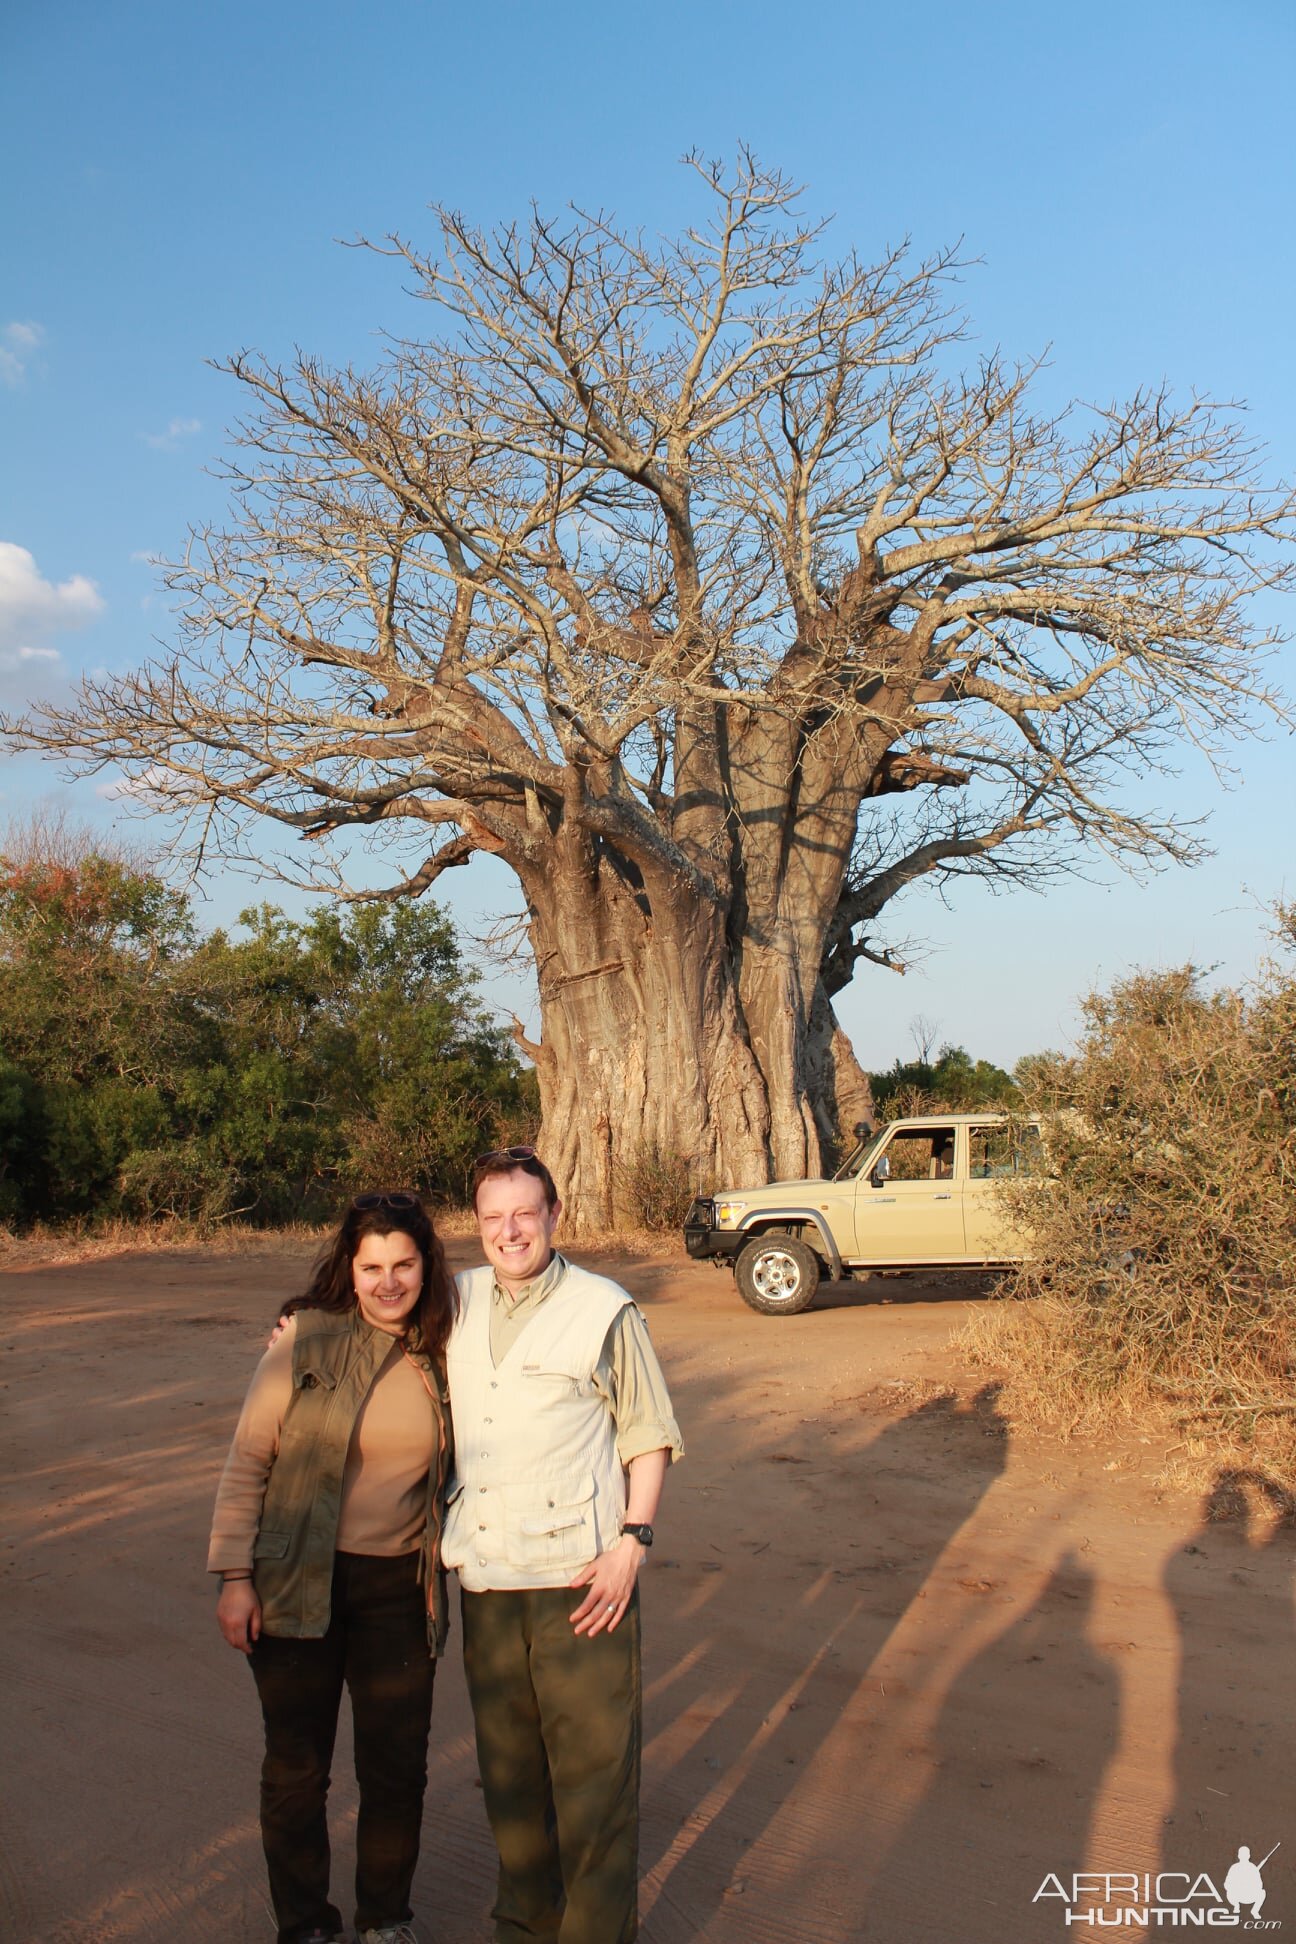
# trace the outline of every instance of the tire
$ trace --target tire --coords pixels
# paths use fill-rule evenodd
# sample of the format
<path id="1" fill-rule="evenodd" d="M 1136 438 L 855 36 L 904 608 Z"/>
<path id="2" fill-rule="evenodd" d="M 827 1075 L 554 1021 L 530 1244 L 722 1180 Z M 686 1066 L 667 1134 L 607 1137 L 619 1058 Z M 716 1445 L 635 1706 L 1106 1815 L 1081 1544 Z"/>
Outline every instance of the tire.
<path id="1" fill-rule="evenodd" d="M 812 1304 L 820 1279 L 820 1264 L 814 1252 L 802 1241 L 784 1234 L 771 1233 L 754 1238 L 743 1247 L 735 1261 L 735 1277 L 740 1294 L 751 1308 L 764 1315 L 793 1315 L 805 1310 Z"/>

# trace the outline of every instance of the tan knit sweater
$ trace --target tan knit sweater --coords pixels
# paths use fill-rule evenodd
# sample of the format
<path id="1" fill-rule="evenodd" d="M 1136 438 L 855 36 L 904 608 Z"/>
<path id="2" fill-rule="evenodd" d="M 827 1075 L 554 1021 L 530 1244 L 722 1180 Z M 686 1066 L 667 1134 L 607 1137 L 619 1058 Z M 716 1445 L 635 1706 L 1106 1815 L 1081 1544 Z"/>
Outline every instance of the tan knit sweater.
<path id="1" fill-rule="evenodd" d="M 357 1418 L 347 1456 L 336 1545 L 339 1551 L 390 1556 L 417 1550 L 423 1535 L 428 1473 L 434 1457 L 437 1425 L 423 1377 L 407 1357 L 397 1354 L 384 1365 Z M 295 1318 L 262 1358 L 249 1387 L 219 1485 L 209 1547 L 209 1572 L 250 1568 L 266 1484 L 291 1396 Z"/>

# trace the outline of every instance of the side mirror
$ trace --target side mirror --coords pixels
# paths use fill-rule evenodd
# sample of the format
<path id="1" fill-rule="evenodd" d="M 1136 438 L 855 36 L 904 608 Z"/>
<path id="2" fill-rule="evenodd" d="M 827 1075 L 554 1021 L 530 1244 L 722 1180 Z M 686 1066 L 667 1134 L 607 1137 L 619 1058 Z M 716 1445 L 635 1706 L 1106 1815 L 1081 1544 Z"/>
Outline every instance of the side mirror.
<path id="1" fill-rule="evenodd" d="M 880 1187 L 889 1179 L 890 1171 L 890 1165 L 888 1156 L 884 1154 L 879 1158 L 870 1175 L 871 1186 Z"/>

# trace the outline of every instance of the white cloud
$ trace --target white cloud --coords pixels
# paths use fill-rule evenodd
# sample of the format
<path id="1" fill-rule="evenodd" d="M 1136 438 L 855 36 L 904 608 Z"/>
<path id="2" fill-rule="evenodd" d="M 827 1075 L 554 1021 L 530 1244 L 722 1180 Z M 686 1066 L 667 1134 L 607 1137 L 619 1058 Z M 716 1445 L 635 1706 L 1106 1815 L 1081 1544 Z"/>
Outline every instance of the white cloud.
<path id="1" fill-rule="evenodd" d="M 12 388 L 19 386 L 24 380 L 31 358 L 43 342 L 45 335 L 43 327 L 36 322 L 15 320 L 0 329 L 0 382 Z"/>
<path id="2" fill-rule="evenodd" d="M 190 437 L 201 431 L 201 421 L 194 418 L 172 417 L 163 433 L 144 434 L 145 443 L 156 450 L 175 450 L 183 439 Z"/>
<path id="3" fill-rule="evenodd" d="M 40 575 L 32 553 L 15 543 L 0 541 L 0 651 L 39 653 L 47 636 L 87 625 L 103 612 L 105 603 L 93 581 L 77 573 L 57 585 Z"/>
<path id="4" fill-rule="evenodd" d="M 62 657 L 55 648 L 24 646 L 0 650 L 0 707 L 21 709 L 24 704 L 52 697 L 66 685 L 67 673 Z"/>
<path id="5" fill-rule="evenodd" d="M 172 808 L 176 802 L 191 797 L 192 785 L 184 777 L 164 764 L 152 762 L 136 775 L 109 777 L 95 786 L 95 795 L 106 801 L 132 801 L 156 808 Z"/>

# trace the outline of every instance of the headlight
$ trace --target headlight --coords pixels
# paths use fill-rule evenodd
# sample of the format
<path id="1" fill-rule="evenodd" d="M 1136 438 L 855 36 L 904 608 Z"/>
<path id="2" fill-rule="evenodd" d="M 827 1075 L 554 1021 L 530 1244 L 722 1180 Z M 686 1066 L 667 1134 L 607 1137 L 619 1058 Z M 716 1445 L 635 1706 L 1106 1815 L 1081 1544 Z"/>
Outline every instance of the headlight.
<path id="1" fill-rule="evenodd" d="M 716 1226 L 720 1228 L 734 1228 L 747 1207 L 745 1201 L 718 1200 L 716 1204 Z"/>

